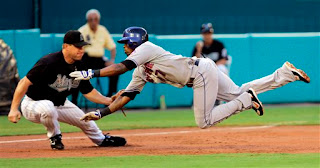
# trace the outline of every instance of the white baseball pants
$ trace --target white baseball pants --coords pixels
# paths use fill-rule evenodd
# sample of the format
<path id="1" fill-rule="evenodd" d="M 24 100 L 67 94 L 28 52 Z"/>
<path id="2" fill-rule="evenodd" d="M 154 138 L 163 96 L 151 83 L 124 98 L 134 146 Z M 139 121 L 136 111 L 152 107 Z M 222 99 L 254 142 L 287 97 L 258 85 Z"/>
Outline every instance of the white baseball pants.
<path id="1" fill-rule="evenodd" d="M 280 68 L 276 70 L 273 74 L 244 84 L 240 87 L 235 84 L 229 77 L 219 70 L 214 62 L 206 58 L 202 58 L 199 63 L 199 66 L 193 66 L 198 71 L 194 81 L 193 89 L 194 91 L 194 113 L 196 124 L 201 128 L 207 128 L 220 122 L 235 114 L 252 107 L 251 95 L 247 92 L 249 88 L 253 88 L 257 94 L 265 92 L 282 86 L 288 83 L 296 80 L 294 76 L 290 70 L 284 65 Z M 228 102 L 214 107 L 214 104 L 216 99 Z"/>
<path id="2" fill-rule="evenodd" d="M 94 121 L 86 122 L 79 120 L 85 113 L 75 105 L 68 100 L 66 100 L 64 106 L 54 106 L 53 102 L 46 100 L 41 100 L 37 101 L 33 100 L 27 96 L 25 96 L 21 104 L 21 110 L 24 117 L 28 120 L 35 123 L 40 123 L 44 125 L 47 130 L 47 134 L 48 138 L 49 138 L 58 134 L 61 134 L 59 121 L 75 126 L 79 128 L 91 139 L 94 144 L 100 145 L 105 137 Z"/>

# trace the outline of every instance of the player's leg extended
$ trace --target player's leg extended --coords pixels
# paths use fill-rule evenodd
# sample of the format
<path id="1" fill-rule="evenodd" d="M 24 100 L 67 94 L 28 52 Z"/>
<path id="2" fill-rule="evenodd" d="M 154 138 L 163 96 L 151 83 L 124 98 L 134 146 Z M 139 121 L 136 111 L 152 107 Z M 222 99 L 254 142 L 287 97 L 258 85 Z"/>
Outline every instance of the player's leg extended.
<path id="1" fill-rule="evenodd" d="M 242 91 L 240 87 L 235 84 L 229 77 L 220 71 L 218 73 L 218 99 L 221 100 L 228 102 L 231 102 L 235 100 L 240 100 L 243 104 L 243 109 L 237 112 L 243 111 L 242 110 L 250 108 L 250 104 L 248 98 L 251 97 L 251 103 L 252 107 L 256 112 L 259 116 L 263 115 L 263 108 L 262 104 L 258 98 L 255 91 L 251 88 L 252 89 L 246 91 Z"/>
<path id="2" fill-rule="evenodd" d="M 59 116 L 58 120 L 65 123 L 75 126 L 81 129 L 92 141 L 94 143 L 98 145 L 100 145 L 105 138 L 105 134 L 104 136 L 101 130 L 100 130 L 94 121 L 87 122 L 81 121 L 80 122 L 80 118 L 84 115 L 84 112 L 75 105 L 68 100 L 67 99 L 64 105 L 65 106 L 59 106 L 57 109 Z"/>
<path id="3" fill-rule="evenodd" d="M 306 73 L 301 70 L 294 67 L 291 63 L 287 62 L 285 62 L 282 67 L 278 69 L 272 74 L 262 78 L 246 83 L 241 86 L 241 92 L 246 92 L 249 88 L 253 88 L 256 92 L 257 94 L 261 93 L 278 88 L 287 84 L 294 81 L 299 80 L 309 83 L 310 82 L 310 78 L 308 77 Z"/>
<path id="4" fill-rule="evenodd" d="M 237 97 L 233 100 L 225 104 L 214 107 L 215 100 L 216 100 L 219 88 L 218 87 L 218 74 L 223 72 L 218 71 L 216 66 L 212 63 L 201 60 L 199 67 L 199 71 L 194 82 L 194 112 L 195 118 L 197 125 L 201 128 L 207 128 L 222 121 L 227 118 L 234 114 L 243 110 L 251 108 L 252 105 L 251 96 L 250 94 L 246 92 Z M 229 84 L 225 83 L 227 85 Z"/>
<path id="5" fill-rule="evenodd" d="M 47 131 L 47 136 L 50 138 L 56 135 L 61 134 L 60 127 L 58 120 L 58 114 L 56 109 L 54 105 L 51 101 L 47 100 L 43 100 L 35 101 L 30 98 L 26 96 L 25 97 L 21 104 L 21 110 L 23 114 L 23 115 L 26 119 L 35 123 L 40 123 L 44 125 L 46 127 Z"/>

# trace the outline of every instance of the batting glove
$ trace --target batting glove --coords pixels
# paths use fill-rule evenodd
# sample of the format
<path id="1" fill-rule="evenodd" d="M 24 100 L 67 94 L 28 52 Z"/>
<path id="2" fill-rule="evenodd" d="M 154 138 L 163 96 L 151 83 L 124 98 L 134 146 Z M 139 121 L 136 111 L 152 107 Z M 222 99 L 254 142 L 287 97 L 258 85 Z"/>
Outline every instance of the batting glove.
<path id="1" fill-rule="evenodd" d="M 77 80 L 90 80 L 94 75 L 94 71 L 91 69 L 86 70 L 88 71 L 75 71 L 70 73 L 69 75 L 70 77 L 74 77 L 76 81 Z"/>
<path id="2" fill-rule="evenodd" d="M 95 110 L 97 111 L 90 112 L 86 114 L 82 117 L 81 116 L 80 121 L 84 121 L 87 122 L 93 120 L 97 120 L 101 119 L 101 115 L 100 110 Z"/>

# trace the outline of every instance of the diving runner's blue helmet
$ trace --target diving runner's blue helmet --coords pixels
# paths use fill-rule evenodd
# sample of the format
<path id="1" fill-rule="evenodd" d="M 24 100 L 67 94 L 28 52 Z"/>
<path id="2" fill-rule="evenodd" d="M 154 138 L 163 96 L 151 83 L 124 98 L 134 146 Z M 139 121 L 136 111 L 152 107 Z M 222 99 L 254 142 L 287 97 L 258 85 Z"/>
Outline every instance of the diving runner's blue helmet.
<path id="1" fill-rule="evenodd" d="M 125 29 L 123 33 L 123 37 L 119 40 L 117 42 L 119 43 L 128 44 L 128 46 L 132 49 L 134 49 L 139 46 L 143 43 L 147 41 L 148 41 L 148 34 L 146 30 L 144 28 L 140 27 L 130 27 L 126 29 Z"/>

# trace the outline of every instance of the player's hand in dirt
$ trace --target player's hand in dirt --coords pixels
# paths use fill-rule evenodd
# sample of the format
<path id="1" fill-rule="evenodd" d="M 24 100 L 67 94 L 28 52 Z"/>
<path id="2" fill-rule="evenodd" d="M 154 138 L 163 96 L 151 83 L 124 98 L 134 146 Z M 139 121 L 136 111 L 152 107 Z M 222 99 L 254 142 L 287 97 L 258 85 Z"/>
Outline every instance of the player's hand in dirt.
<path id="1" fill-rule="evenodd" d="M 17 123 L 20 119 L 21 118 L 21 114 L 19 110 L 17 109 L 13 110 L 10 110 L 10 111 L 8 115 L 8 120 L 13 123 Z"/>

